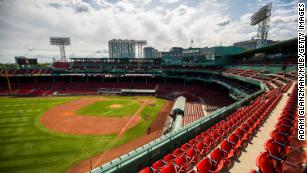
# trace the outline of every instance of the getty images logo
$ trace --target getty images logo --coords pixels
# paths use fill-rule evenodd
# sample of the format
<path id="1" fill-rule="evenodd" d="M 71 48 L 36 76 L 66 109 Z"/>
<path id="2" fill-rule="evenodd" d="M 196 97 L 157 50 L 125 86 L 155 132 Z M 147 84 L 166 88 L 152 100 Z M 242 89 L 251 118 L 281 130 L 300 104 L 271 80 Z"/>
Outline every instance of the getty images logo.
<path id="1" fill-rule="evenodd" d="M 305 40 L 305 18 L 305 4 L 303 3 L 298 3 L 298 117 L 298 136 L 297 136 L 299 140 L 305 140 Z"/>

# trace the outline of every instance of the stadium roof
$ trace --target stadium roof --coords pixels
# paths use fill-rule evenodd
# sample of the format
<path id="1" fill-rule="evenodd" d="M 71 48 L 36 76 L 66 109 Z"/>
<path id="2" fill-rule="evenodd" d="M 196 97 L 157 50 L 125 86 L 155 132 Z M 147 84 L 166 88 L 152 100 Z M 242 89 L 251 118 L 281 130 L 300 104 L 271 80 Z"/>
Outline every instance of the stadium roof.
<path id="1" fill-rule="evenodd" d="M 297 44 L 298 38 L 294 38 L 292 39 L 291 39 L 275 43 L 259 48 L 245 51 L 231 56 L 250 56 L 256 53 L 264 53 L 262 52 L 271 53 L 277 53 L 283 51 L 287 51 L 292 49 L 296 50 L 297 48 Z"/>

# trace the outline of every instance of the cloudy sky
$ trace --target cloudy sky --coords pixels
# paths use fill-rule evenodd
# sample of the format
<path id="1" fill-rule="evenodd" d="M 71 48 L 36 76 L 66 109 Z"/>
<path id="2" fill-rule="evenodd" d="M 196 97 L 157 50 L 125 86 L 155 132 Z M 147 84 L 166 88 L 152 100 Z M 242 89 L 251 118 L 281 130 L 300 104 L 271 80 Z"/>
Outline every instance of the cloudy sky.
<path id="1" fill-rule="evenodd" d="M 173 46 L 189 47 L 191 40 L 194 40 L 193 47 L 202 47 L 220 45 L 230 45 L 235 42 L 249 39 L 256 36 L 257 27 L 249 25 L 251 15 L 268 2 L 273 2 L 273 7 L 269 39 L 282 40 L 293 38 L 297 35 L 296 25 L 297 3 L 306 0 L 82 0 L 0 0 L 0 63 L 7 62 L 14 62 L 14 56 L 19 56 L 38 57 L 40 62 L 50 61 L 53 58 L 59 58 L 59 51 L 58 47 L 49 45 L 49 36 L 66 36 L 71 37 L 72 45 L 67 47 L 66 52 L 69 57 L 99 57 L 107 55 L 107 41 L 114 38 L 131 39 L 146 39 L 149 45 L 161 50 L 167 50 Z"/>

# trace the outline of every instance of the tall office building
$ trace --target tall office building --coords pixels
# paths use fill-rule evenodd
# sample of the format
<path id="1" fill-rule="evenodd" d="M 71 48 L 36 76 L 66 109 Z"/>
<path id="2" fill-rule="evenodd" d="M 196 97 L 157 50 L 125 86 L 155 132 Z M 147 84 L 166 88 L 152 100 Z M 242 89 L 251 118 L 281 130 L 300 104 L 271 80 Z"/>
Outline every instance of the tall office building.
<path id="1" fill-rule="evenodd" d="M 109 54 L 110 58 L 135 58 L 135 41 L 133 40 L 127 40 L 117 39 L 113 39 L 108 42 L 109 46 Z"/>
<path id="2" fill-rule="evenodd" d="M 155 56 L 155 49 L 152 47 L 145 47 L 144 50 L 144 58 L 154 58 Z"/>

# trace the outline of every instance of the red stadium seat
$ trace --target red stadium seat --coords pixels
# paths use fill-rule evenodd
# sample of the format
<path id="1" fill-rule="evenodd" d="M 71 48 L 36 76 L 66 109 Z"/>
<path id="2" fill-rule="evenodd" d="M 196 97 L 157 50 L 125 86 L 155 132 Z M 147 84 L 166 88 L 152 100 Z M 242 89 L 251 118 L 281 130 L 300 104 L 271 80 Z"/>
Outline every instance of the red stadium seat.
<path id="1" fill-rule="evenodd" d="M 138 172 L 139 173 L 152 173 L 151 168 L 149 167 L 147 167 Z"/>
<path id="2" fill-rule="evenodd" d="M 168 155 L 164 156 L 163 160 L 164 158 L 164 162 L 165 161 L 169 163 L 173 161 L 175 158 L 176 157 L 172 154 L 166 154 Z"/>
<path id="3" fill-rule="evenodd" d="M 285 148 L 284 148 L 278 144 L 272 139 L 271 139 L 265 142 L 265 149 L 272 155 L 281 159 L 283 159 L 285 155 Z"/>
<path id="4" fill-rule="evenodd" d="M 217 165 L 223 165 L 224 161 L 224 154 L 222 150 L 219 149 L 221 148 L 217 148 L 213 150 L 210 155 L 211 160 L 213 161 L 215 166 L 218 167 Z"/>
<path id="5" fill-rule="evenodd" d="M 178 171 L 180 172 L 184 172 L 187 168 L 189 166 L 189 162 L 187 158 L 183 153 L 182 155 L 181 155 L 175 159 L 175 161 L 176 165 L 180 168 L 179 169 Z"/>
<path id="6" fill-rule="evenodd" d="M 178 156 L 183 153 L 183 150 L 180 148 L 175 149 L 173 152 L 172 152 L 174 156 Z"/>
<path id="7" fill-rule="evenodd" d="M 287 137 L 281 134 L 276 131 L 274 131 L 270 133 L 270 135 L 274 140 L 280 144 L 284 145 L 288 143 L 288 141 Z"/>
<path id="8" fill-rule="evenodd" d="M 187 143 L 186 143 L 182 145 L 181 148 L 181 149 L 185 151 L 186 150 L 190 148 L 190 145 Z"/>
<path id="9" fill-rule="evenodd" d="M 191 139 L 188 143 L 191 145 L 189 146 L 193 146 L 197 144 L 197 141 L 195 139 Z"/>
<path id="10" fill-rule="evenodd" d="M 204 142 L 200 142 L 196 144 L 195 147 L 197 150 L 199 154 L 199 155 L 203 155 L 207 153 L 208 149 L 208 147 L 207 147 L 202 143 Z"/>
<path id="11" fill-rule="evenodd" d="M 211 161 L 208 157 L 206 157 L 200 161 L 196 166 L 198 173 L 210 173 L 213 169 L 214 171 L 214 166 Z"/>
<path id="12" fill-rule="evenodd" d="M 185 154 L 189 157 L 191 162 L 196 162 L 198 160 L 199 156 L 195 149 L 193 148 L 191 148 L 187 150 Z"/>
<path id="13" fill-rule="evenodd" d="M 159 169 L 164 166 L 166 165 L 166 161 L 165 163 L 162 159 L 160 160 L 159 160 L 152 164 L 152 167 L 155 169 Z"/>
<path id="14" fill-rule="evenodd" d="M 224 140 L 220 145 L 221 150 L 224 152 L 224 162 L 225 162 L 224 164 L 228 167 L 230 165 L 232 157 L 233 157 L 234 153 L 234 151 L 231 143 L 230 143 L 226 140 Z"/>
<path id="15" fill-rule="evenodd" d="M 168 164 L 168 165 L 162 168 L 160 172 L 163 173 L 177 173 L 177 170 L 175 166 L 173 165 L 175 164 Z"/>
<path id="16" fill-rule="evenodd" d="M 212 142 L 212 138 L 210 136 L 206 136 L 205 138 L 204 136 L 203 142 L 205 146 L 209 148 L 210 146 L 211 148 Z"/>
<path id="17" fill-rule="evenodd" d="M 257 157 L 256 164 L 261 172 L 264 173 L 279 173 L 279 169 L 281 169 L 277 166 L 276 165 L 276 161 L 271 158 L 270 157 L 268 153 L 267 152 L 263 152 Z"/>

